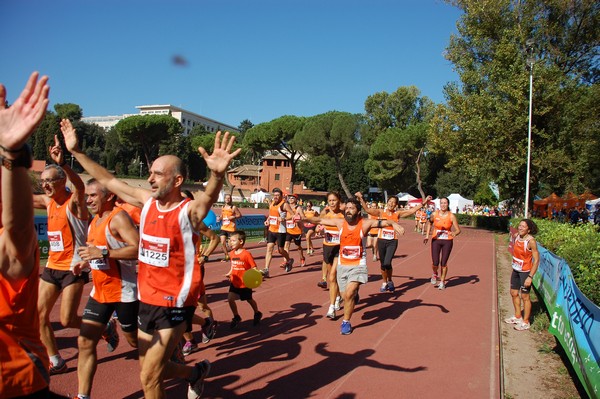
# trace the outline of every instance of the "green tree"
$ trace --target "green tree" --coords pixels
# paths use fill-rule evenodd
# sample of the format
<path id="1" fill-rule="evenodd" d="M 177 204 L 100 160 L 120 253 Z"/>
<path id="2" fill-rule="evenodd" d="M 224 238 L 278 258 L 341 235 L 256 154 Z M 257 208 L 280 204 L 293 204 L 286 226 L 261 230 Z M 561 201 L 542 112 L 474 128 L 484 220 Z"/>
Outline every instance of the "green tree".
<path id="1" fill-rule="evenodd" d="M 34 159 L 51 161 L 48 151 L 49 146 L 54 144 L 54 136 L 61 132 L 60 131 L 59 119 L 55 113 L 51 111 L 47 111 L 44 118 L 34 133 L 31 138 L 31 142 Z"/>
<path id="2" fill-rule="evenodd" d="M 79 105 L 71 103 L 66 103 L 62 104 L 54 104 L 54 108 L 59 119 L 68 119 L 72 121 L 78 121 L 82 118 L 83 114 L 83 110 Z"/>
<path id="3" fill-rule="evenodd" d="M 305 152 L 311 156 L 327 155 L 331 158 L 336 173 L 341 186 L 347 197 L 353 196 L 345 180 L 343 172 L 342 161 L 346 159 L 356 143 L 359 129 L 359 115 L 336 111 L 331 111 L 326 113 L 318 115 L 308 118 L 302 130 L 298 133 L 294 139 L 294 144 Z"/>
<path id="4" fill-rule="evenodd" d="M 474 204 L 485 205 L 498 205 L 498 199 L 491 189 L 488 182 L 482 182 L 479 186 L 477 191 L 473 197 Z"/>
<path id="5" fill-rule="evenodd" d="M 137 149 L 145 161 L 147 167 L 149 168 L 152 160 L 156 158 L 159 153 L 159 147 L 161 143 L 176 139 L 181 133 L 183 128 L 177 120 L 171 116 L 167 115 L 136 115 L 121 120 L 115 126 L 116 131 L 122 144 L 129 145 Z"/>
<path id="6" fill-rule="evenodd" d="M 243 147 L 250 151 L 254 151 L 255 154 L 262 154 L 268 150 L 274 150 L 285 157 L 289 161 L 291 168 L 291 177 L 290 192 L 293 192 L 293 185 L 297 180 L 296 171 L 298 163 L 303 155 L 302 143 L 295 138 L 302 130 L 306 120 L 302 117 L 292 116 L 288 115 L 276 119 L 270 122 L 262 123 L 254 126 L 245 132 L 243 140 Z"/>
<path id="7" fill-rule="evenodd" d="M 444 170 L 439 173 L 435 182 L 435 189 L 438 197 L 446 197 L 453 193 L 458 193 L 467 198 L 473 198 L 477 191 L 479 180 L 476 176 L 470 175 L 458 169 L 454 169 L 450 170 Z"/>
<path id="8" fill-rule="evenodd" d="M 597 112 L 599 99 L 597 95 L 600 33 L 600 4 L 595 1 L 532 0 L 528 1 L 504 0 L 485 2 L 478 0 L 447 0 L 464 12 L 458 24 L 458 35 L 452 35 L 446 54 L 460 76 L 460 84 L 450 83 L 445 87 L 446 106 L 438 106 L 428 141 L 430 150 L 448 156 L 448 168 L 457 168 L 484 181 L 497 181 L 502 198 L 524 199 L 525 184 L 529 97 L 529 73 L 526 68 L 526 41 L 531 38 L 538 44 L 534 49 L 538 58 L 533 67 L 534 85 L 533 100 L 531 198 L 541 186 L 552 187 L 559 193 L 571 188 L 576 192 L 597 185 L 598 178 L 590 178 L 589 165 L 599 165 Z"/>

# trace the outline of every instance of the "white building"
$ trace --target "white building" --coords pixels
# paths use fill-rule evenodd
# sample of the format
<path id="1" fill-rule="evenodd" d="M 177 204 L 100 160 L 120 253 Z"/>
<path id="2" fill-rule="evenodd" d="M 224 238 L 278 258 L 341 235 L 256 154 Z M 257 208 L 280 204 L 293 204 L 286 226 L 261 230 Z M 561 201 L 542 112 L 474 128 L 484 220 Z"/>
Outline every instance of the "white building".
<path id="1" fill-rule="evenodd" d="M 93 116 L 81 118 L 84 122 L 96 124 L 105 129 L 109 129 L 115 125 L 121 120 L 127 117 L 135 115 L 168 115 L 169 113 L 181 123 L 184 128 L 183 134 L 188 135 L 195 126 L 199 125 L 203 126 L 206 131 L 211 132 L 224 131 L 239 132 L 238 128 L 183 109 L 169 104 L 165 105 L 144 105 L 134 107 L 139 110 L 139 114 L 124 114 L 120 116 Z"/>

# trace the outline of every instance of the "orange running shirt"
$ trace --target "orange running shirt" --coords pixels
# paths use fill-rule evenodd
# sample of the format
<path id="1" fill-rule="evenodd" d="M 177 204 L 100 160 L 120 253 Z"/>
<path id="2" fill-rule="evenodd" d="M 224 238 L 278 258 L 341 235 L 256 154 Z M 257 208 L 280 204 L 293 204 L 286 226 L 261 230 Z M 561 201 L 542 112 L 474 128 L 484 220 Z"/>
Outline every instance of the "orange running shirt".
<path id="1" fill-rule="evenodd" d="M 316 210 L 312 209 L 308 210 L 305 210 L 304 213 L 306 218 L 310 218 L 313 217 L 318 216 L 318 212 Z M 312 223 L 304 222 L 304 227 L 310 229 L 315 227 L 316 226 Z"/>
<path id="2" fill-rule="evenodd" d="M 39 317 L 37 308 L 39 277 L 39 251 L 35 255 L 37 260 L 36 265 L 33 269 L 31 275 L 18 281 L 9 281 L 0 274 L 0 397 L 7 398 L 28 395 L 41 390 L 49 385 L 49 362 L 45 347 L 40 340 Z"/>
<path id="3" fill-rule="evenodd" d="M 48 234 L 49 250 L 48 261 L 46 267 L 57 270 L 66 271 L 72 270 L 76 263 L 82 261 L 75 249 L 86 244 L 88 221 L 76 217 L 69 208 L 69 204 L 72 198 L 71 192 L 66 202 L 59 206 L 52 198 L 47 206 L 48 222 Z"/>
<path id="4" fill-rule="evenodd" d="M 135 206 L 125 202 L 123 202 L 116 205 L 121 208 L 127 212 L 133 221 L 136 226 L 139 226 L 140 222 L 141 210 L 142 209 Z"/>
<path id="5" fill-rule="evenodd" d="M 133 302 L 137 300 L 137 287 L 136 260 L 119 260 L 107 258 L 109 259 L 96 259 L 89 262 L 92 270 L 92 278 L 93 286 L 90 296 L 100 303 L 125 302 Z M 117 213 L 126 211 L 116 206 L 106 218 L 98 223 L 99 216 L 97 214 L 90 224 L 88 234 L 88 243 L 101 249 L 114 249 L 126 247 L 127 243 L 114 237 L 110 230 L 110 222 Z"/>
<path id="6" fill-rule="evenodd" d="M 301 235 L 302 231 L 297 222 L 292 218 L 293 219 L 287 219 L 286 221 L 286 225 L 287 233 L 288 233 L 292 235 Z M 296 215 L 295 211 L 293 217 L 296 216 Z M 293 210 L 296 211 L 296 209 Z"/>
<path id="7" fill-rule="evenodd" d="M 138 281 L 138 295 L 141 302 L 156 306 L 173 307 L 196 306 L 200 291 L 201 272 L 196 253 L 196 246 L 199 235 L 193 228 L 188 215 L 189 199 L 185 199 L 170 209 L 160 209 L 156 200 L 152 198 L 147 201 L 142 210 L 140 229 L 140 244 L 138 262 L 139 266 Z"/>
<path id="8" fill-rule="evenodd" d="M 235 220 L 230 220 L 230 218 L 234 215 L 233 208 L 229 206 L 225 209 L 225 205 L 222 210 L 222 219 L 221 230 L 229 232 L 234 232 L 236 229 L 236 225 Z"/>
<path id="9" fill-rule="evenodd" d="M 330 246 L 340 246 L 340 232 L 337 227 L 331 226 L 324 226 L 325 237 L 323 241 L 323 245 Z M 329 211 L 323 218 L 344 218 L 343 212 L 335 213 L 333 211 Z"/>
<path id="10" fill-rule="evenodd" d="M 517 236 L 513 246 L 513 255 L 512 268 L 519 272 L 528 272 L 531 270 L 533 263 L 533 256 L 532 251 L 528 248 L 528 244 L 529 240 L 524 240 Z"/>
<path id="11" fill-rule="evenodd" d="M 379 232 L 378 238 L 388 240 L 397 240 L 398 237 L 393 227 L 390 226 L 386 227 L 382 227 Z M 382 220 L 390 220 L 395 222 L 399 222 L 399 212 L 388 213 L 387 210 L 382 212 L 380 216 Z"/>
<path id="12" fill-rule="evenodd" d="M 281 223 L 278 218 L 282 217 L 284 220 L 286 212 L 282 210 L 284 202 L 282 201 L 278 204 L 274 206 L 272 201 L 269 210 L 268 221 L 269 227 L 269 231 L 276 233 L 286 233 L 285 222 Z"/>
<path id="13" fill-rule="evenodd" d="M 340 231 L 340 245 L 339 264 L 345 266 L 356 266 L 360 264 L 362 260 L 366 261 L 366 255 L 362 243 L 363 233 L 362 229 L 363 219 L 361 218 L 353 230 L 350 230 L 348 223 L 344 220 L 343 225 Z"/>
<path id="14" fill-rule="evenodd" d="M 445 215 L 442 215 L 440 211 L 438 210 L 433 213 L 433 223 L 434 231 L 431 239 L 435 239 L 452 240 L 453 238 L 451 234 L 450 235 L 452 224 L 452 213 L 448 210 Z"/>
<path id="15" fill-rule="evenodd" d="M 257 267 L 255 261 L 250 252 L 243 248 L 240 254 L 236 254 L 235 251 L 230 251 L 229 255 L 231 262 L 231 271 L 230 280 L 233 286 L 237 288 L 246 288 L 246 287 L 243 281 L 243 276 L 246 270 Z"/>

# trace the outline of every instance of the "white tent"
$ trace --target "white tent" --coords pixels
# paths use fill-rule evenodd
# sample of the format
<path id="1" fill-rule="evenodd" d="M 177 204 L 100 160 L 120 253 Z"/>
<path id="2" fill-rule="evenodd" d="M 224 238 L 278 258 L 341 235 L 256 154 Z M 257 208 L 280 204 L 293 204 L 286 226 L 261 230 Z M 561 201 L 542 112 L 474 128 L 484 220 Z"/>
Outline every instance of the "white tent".
<path id="1" fill-rule="evenodd" d="M 399 201 L 410 201 L 415 199 L 417 198 L 413 196 L 408 193 L 399 193 L 395 196 L 397 196 Z"/>
<path id="2" fill-rule="evenodd" d="M 463 197 L 459 194 L 454 194 L 448 195 L 449 205 L 449 210 L 455 214 L 458 207 L 459 213 L 462 213 L 465 206 L 473 207 L 474 203 L 473 201 Z M 437 210 L 440 208 L 440 199 L 437 197 L 434 201 Z"/>

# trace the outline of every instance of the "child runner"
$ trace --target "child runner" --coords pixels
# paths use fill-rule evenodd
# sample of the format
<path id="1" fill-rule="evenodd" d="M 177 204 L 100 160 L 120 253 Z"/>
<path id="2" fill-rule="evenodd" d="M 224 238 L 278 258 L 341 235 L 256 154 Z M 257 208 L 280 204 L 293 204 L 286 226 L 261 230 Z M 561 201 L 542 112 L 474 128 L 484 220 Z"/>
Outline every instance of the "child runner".
<path id="1" fill-rule="evenodd" d="M 252 268 L 256 269 L 256 264 L 250 252 L 243 248 L 246 238 L 245 232 L 241 231 L 236 231 L 230 234 L 229 243 L 232 249 L 229 255 L 231 262 L 231 269 L 226 275 L 230 280 L 230 286 L 228 296 L 228 302 L 233 314 L 233 318 L 230 325 L 230 329 L 235 329 L 241 320 L 235 301 L 238 300 L 247 301 L 254 311 L 253 326 L 259 325 L 263 314 L 258 310 L 258 306 L 252 295 L 252 289 L 246 287 L 243 281 L 243 276 L 246 271 Z"/>

